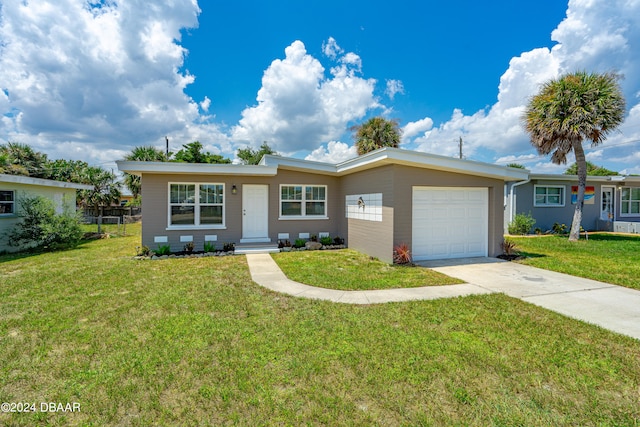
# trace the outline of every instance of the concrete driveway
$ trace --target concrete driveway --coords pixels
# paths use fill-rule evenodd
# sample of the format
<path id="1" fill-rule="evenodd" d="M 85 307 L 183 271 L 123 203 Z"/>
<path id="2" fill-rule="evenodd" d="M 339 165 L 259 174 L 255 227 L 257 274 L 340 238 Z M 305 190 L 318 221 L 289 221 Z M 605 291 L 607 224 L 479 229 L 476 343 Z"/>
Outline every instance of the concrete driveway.
<path id="1" fill-rule="evenodd" d="M 452 277 L 455 277 L 492 292 L 500 292 L 571 317 L 582 320 L 625 335 L 640 339 L 640 291 L 587 279 L 580 278 L 494 258 L 470 258 L 466 259 L 430 261 L 420 262 L 419 264 Z"/>

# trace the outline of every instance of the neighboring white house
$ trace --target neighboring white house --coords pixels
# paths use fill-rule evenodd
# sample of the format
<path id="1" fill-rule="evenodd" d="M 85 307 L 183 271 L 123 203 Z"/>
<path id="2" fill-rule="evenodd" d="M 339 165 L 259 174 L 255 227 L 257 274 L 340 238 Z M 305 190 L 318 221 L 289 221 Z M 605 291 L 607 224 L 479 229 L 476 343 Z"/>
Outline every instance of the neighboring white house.
<path id="1" fill-rule="evenodd" d="M 20 220 L 19 212 L 20 206 L 19 201 L 22 196 L 34 196 L 39 195 L 47 198 L 53 201 L 57 212 L 62 213 L 66 207 L 70 209 L 76 209 L 76 190 L 91 190 L 93 187 L 89 185 L 35 178 L 25 176 L 0 174 L 0 252 L 7 251 L 16 251 L 20 249 L 15 247 L 8 246 L 7 235 L 8 231 Z"/>

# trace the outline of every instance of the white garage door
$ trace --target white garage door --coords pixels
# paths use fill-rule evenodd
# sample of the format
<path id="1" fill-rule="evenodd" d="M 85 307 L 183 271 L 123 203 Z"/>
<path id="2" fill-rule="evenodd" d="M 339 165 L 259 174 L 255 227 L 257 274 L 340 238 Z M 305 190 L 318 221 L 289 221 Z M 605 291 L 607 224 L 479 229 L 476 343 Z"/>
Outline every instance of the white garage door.
<path id="1" fill-rule="evenodd" d="M 414 260 L 425 260 L 482 256 L 487 256 L 488 240 L 488 188 L 428 187 L 413 187 L 412 227 L 412 251 Z"/>

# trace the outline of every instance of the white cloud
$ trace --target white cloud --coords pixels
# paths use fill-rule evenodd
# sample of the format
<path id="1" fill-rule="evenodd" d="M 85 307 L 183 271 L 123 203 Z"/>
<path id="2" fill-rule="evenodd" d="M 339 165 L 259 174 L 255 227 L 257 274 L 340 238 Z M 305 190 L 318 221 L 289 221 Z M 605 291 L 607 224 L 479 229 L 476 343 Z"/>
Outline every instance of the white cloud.
<path id="1" fill-rule="evenodd" d="M 429 117 L 413 122 L 407 123 L 402 129 L 402 136 L 403 142 L 407 141 L 417 135 L 422 133 L 424 137 L 424 135 L 433 128 L 433 120 Z"/>
<path id="2" fill-rule="evenodd" d="M 21 140 L 50 155 L 66 157 L 71 153 L 92 163 L 102 163 L 106 154 L 120 156 L 131 149 L 130 143 L 143 144 L 184 129 L 186 125 L 198 119 L 198 105 L 183 93 L 194 77 L 177 71 L 182 66 L 185 49 L 178 44 L 183 28 L 196 27 L 199 10 L 196 1 L 159 3 L 151 7 L 143 1 L 89 3 L 72 0 L 41 1 L 34 2 L 4 2 L 1 9 L 0 40 L 2 51 L 0 58 L 0 114 L 5 114 L 0 129 L 0 140 Z M 85 147 L 67 152 L 59 147 Z"/>
<path id="3" fill-rule="evenodd" d="M 268 141 L 272 147 L 280 151 L 291 152 L 298 150 L 312 150 L 325 141 L 337 138 L 344 132 L 349 122 L 364 116 L 368 110 L 380 106 L 373 94 L 375 80 L 358 77 L 360 63 L 353 55 L 347 54 L 342 57 L 335 57 L 339 64 L 330 69 L 331 77 L 327 79 L 324 74 L 324 68 L 319 61 L 307 53 L 305 46 L 301 41 L 295 41 L 285 49 L 285 59 L 275 59 L 264 73 L 261 86 L 257 96 L 258 104 L 244 110 L 240 122 L 233 128 L 232 139 L 239 144 L 254 144 L 258 141 Z M 338 54 L 342 51 L 332 38 L 325 46 L 325 51 Z"/>
<path id="4" fill-rule="evenodd" d="M 497 158 L 504 159 L 503 153 L 509 153 L 514 156 L 523 156 L 534 151 L 521 125 L 521 116 L 530 96 L 535 95 L 542 83 L 564 73 L 583 69 L 596 72 L 616 71 L 628 77 L 620 82 L 631 111 L 620 133 L 613 133 L 601 147 L 606 151 L 598 158 L 606 165 L 606 161 L 626 149 L 625 163 L 638 162 L 629 154 L 630 146 L 613 147 L 619 142 L 640 137 L 638 101 L 640 82 L 636 77 L 640 74 L 640 2 L 624 0 L 570 0 L 566 17 L 551 34 L 551 39 L 558 43 L 550 49 L 541 48 L 526 52 L 511 60 L 508 68 L 500 79 L 498 102 L 488 108 L 467 116 L 458 109 L 453 112 L 451 119 L 412 141 L 418 150 L 449 155 L 457 155 L 457 138 L 462 137 L 464 141 L 464 153 L 466 157 L 489 161 Z M 557 170 L 556 167 L 543 167 L 543 162 L 531 166 L 538 172 L 545 170 Z M 567 166 L 560 165 L 562 171 Z M 595 152 L 590 156 L 599 156 Z"/>
<path id="5" fill-rule="evenodd" d="M 337 45 L 337 41 L 333 37 L 329 37 L 327 41 L 323 43 L 322 48 L 323 53 L 328 57 L 332 59 L 335 59 L 345 51 Z"/>
<path id="6" fill-rule="evenodd" d="M 386 81 L 386 88 L 385 92 L 390 99 L 393 100 L 396 94 L 405 94 L 404 87 L 402 82 L 403 81 L 390 79 Z"/>
<path id="7" fill-rule="evenodd" d="M 204 100 L 199 104 L 201 109 L 205 112 L 208 112 L 209 109 L 211 104 L 211 100 L 207 97 L 205 96 Z"/>
<path id="8" fill-rule="evenodd" d="M 337 141 L 331 141 L 325 146 L 321 146 L 313 151 L 305 157 L 305 160 L 309 160 L 330 163 L 339 163 L 346 160 L 357 157 L 357 150 L 355 146 L 349 146 L 348 144 Z"/>

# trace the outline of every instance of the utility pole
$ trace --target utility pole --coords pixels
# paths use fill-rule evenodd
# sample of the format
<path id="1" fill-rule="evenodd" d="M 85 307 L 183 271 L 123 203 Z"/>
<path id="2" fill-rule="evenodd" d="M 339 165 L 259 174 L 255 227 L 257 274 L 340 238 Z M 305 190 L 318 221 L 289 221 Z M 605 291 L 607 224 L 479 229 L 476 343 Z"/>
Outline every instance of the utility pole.
<path id="1" fill-rule="evenodd" d="M 165 136 L 166 148 L 166 155 L 168 159 L 169 153 L 169 141 L 168 136 Z"/>
<path id="2" fill-rule="evenodd" d="M 459 158 L 461 159 L 463 158 L 463 154 L 462 150 L 463 142 L 462 137 L 459 137 Z"/>

